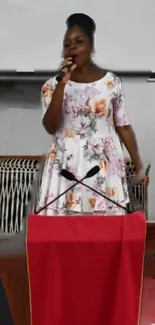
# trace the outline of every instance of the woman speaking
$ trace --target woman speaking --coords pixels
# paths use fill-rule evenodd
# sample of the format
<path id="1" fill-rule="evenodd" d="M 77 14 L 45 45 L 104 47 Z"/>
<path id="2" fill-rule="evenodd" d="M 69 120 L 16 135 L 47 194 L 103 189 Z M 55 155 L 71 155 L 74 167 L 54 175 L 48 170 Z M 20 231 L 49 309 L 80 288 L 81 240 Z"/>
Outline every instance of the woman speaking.
<path id="1" fill-rule="evenodd" d="M 73 14 L 66 20 L 67 28 L 63 42 L 63 55 L 64 59 L 61 65 L 60 71 L 66 66 L 71 66 L 66 72 L 61 80 L 57 82 L 55 77 L 48 80 L 42 87 L 43 124 L 47 132 L 52 135 L 50 149 L 47 157 L 43 174 L 38 207 L 40 208 L 48 203 L 71 185 L 71 183 L 60 176 L 61 169 L 66 169 L 71 172 L 79 179 L 83 177 L 89 169 L 96 165 L 100 167 L 99 173 L 85 182 L 87 184 L 118 203 L 125 207 L 129 201 L 124 158 L 119 138 L 121 139 L 128 151 L 136 169 L 137 173 L 143 179 L 145 174 L 139 153 L 137 144 L 134 132 L 127 118 L 124 106 L 124 100 L 121 79 L 110 71 L 104 71 L 100 69 L 93 63 L 92 59 L 94 51 L 94 35 L 96 27 L 94 21 L 88 16 L 84 14 Z M 57 215 L 101 213 L 104 215 L 117 215 L 124 214 L 124 210 L 81 185 L 79 185 L 41 212 L 45 215 Z"/>

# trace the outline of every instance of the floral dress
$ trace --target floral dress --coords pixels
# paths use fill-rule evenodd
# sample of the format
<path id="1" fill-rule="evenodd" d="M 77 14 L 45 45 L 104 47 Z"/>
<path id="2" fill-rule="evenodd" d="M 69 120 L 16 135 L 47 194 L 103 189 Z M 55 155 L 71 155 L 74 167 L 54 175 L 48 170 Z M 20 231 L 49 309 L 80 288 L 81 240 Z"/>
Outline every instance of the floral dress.
<path id="1" fill-rule="evenodd" d="M 111 72 L 108 72 L 104 77 L 94 82 L 88 83 L 80 83 L 69 81 L 65 87 L 63 102 L 63 120 L 60 129 L 51 137 L 51 145 L 47 156 L 41 183 L 38 206 L 42 207 L 68 188 L 74 183 L 63 178 L 60 173 L 63 168 L 73 173 L 80 180 L 90 169 L 96 165 L 100 166 L 100 170 L 94 177 L 84 180 L 86 184 L 124 206 L 129 202 L 124 158 L 119 138 L 115 130 L 115 126 L 123 126 L 129 124 L 124 108 L 124 100 L 121 79 Z M 87 214 L 119 215 L 124 214 L 123 210 L 86 187 L 79 184 L 54 203 L 48 206 L 41 214 L 48 215 Z M 51 78 L 42 86 L 42 98 L 43 112 L 45 113 L 51 101 L 52 96 L 56 86 L 56 78 Z"/>

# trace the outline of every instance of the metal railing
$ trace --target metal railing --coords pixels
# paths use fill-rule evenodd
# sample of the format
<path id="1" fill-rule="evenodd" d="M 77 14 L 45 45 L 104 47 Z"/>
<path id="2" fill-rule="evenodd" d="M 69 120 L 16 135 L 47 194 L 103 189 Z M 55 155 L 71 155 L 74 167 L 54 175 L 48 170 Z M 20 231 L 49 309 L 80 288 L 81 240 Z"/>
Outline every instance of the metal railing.
<path id="1" fill-rule="evenodd" d="M 30 210 L 33 210 L 36 204 L 39 191 L 40 184 L 45 157 L 39 156 L 16 157 L 18 156 L 10 157 L 2 157 L 1 155 L 0 160 L 0 233 L 12 233 L 21 231 L 22 229 L 23 218 L 28 214 Z M 129 189 L 131 201 L 130 203 L 131 209 L 135 203 L 134 201 L 138 202 L 139 206 L 137 206 L 137 210 L 139 207 L 144 210 L 147 217 L 148 213 L 148 188 L 140 184 L 133 186 L 129 185 Z M 129 180 L 135 173 L 134 167 L 129 159 L 126 159 L 126 165 L 127 179 Z"/>

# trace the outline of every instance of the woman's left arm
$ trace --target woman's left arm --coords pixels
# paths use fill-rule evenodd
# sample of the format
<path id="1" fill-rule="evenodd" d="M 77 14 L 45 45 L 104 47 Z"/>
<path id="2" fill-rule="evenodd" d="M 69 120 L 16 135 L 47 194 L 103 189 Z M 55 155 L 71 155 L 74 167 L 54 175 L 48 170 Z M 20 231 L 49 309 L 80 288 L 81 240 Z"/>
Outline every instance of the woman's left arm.
<path id="1" fill-rule="evenodd" d="M 129 154 L 137 172 L 139 172 L 143 167 L 142 161 L 140 156 L 137 142 L 135 134 L 133 129 L 131 125 L 129 123 L 128 125 L 120 126 L 116 126 L 116 130 L 118 133 Z"/>
<path id="2" fill-rule="evenodd" d="M 113 109 L 114 117 L 114 122 L 116 130 L 118 133 L 129 154 L 137 172 L 139 172 L 143 167 L 142 161 L 140 156 L 136 138 L 134 131 L 128 120 L 125 110 L 124 105 L 124 95 L 122 87 L 122 83 L 120 79 L 121 78 L 116 77 L 116 83 L 114 89 Z"/>

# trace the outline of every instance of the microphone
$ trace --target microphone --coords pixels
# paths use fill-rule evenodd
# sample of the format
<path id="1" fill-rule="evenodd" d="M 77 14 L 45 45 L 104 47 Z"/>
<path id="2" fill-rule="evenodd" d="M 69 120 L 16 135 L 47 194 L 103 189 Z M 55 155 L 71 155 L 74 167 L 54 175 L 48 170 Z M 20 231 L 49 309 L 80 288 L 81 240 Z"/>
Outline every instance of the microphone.
<path id="1" fill-rule="evenodd" d="M 87 173 L 84 179 L 89 178 L 90 178 L 96 174 L 100 171 L 100 167 L 97 165 L 95 166 L 87 172 Z"/>
<path id="2" fill-rule="evenodd" d="M 84 179 L 91 177 L 97 173 L 100 169 L 99 166 L 97 166 L 93 167 L 90 171 L 88 171 L 86 175 L 82 180 L 78 181 L 78 183 L 79 183 L 91 190 L 105 199 L 106 199 L 112 203 L 120 208 L 125 210 L 127 213 L 131 213 L 132 211 L 129 209 L 121 205 L 115 201 L 111 199 L 105 195 L 99 192 L 95 189 L 91 187 L 84 183 L 83 182 Z M 67 179 L 68 180 L 73 180 L 77 181 L 76 177 L 70 172 L 68 170 L 64 169 L 61 171 L 61 175 Z"/>
<path id="3" fill-rule="evenodd" d="M 74 58 L 72 58 L 72 64 L 67 65 L 61 69 L 61 70 L 56 77 L 56 81 L 59 82 L 62 80 L 65 75 L 70 69 L 74 63 Z"/>
<path id="4" fill-rule="evenodd" d="M 77 180 L 75 176 L 69 171 L 65 169 L 62 169 L 60 174 L 65 178 L 70 181 L 76 181 L 80 182 L 84 180 L 85 179 L 93 177 L 94 175 L 98 173 L 100 169 L 98 165 L 95 166 L 89 170 L 85 176 L 81 181 Z"/>
<path id="5" fill-rule="evenodd" d="M 61 169 L 63 170 L 59 174 L 70 181 L 74 181 L 77 183 L 75 183 L 70 187 L 63 192 L 59 194 L 56 198 L 52 200 L 43 207 L 36 211 L 35 209 L 35 214 L 38 214 L 50 205 L 54 203 L 57 200 L 68 192 L 77 185 L 87 178 L 93 177 L 94 175 L 98 173 L 100 169 L 99 166 L 94 166 L 94 167 L 87 172 L 87 173 L 80 181 L 76 179 L 74 175 L 70 172 L 65 169 Z"/>

